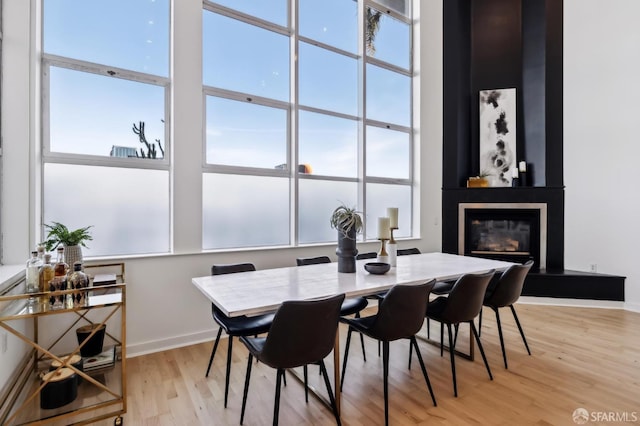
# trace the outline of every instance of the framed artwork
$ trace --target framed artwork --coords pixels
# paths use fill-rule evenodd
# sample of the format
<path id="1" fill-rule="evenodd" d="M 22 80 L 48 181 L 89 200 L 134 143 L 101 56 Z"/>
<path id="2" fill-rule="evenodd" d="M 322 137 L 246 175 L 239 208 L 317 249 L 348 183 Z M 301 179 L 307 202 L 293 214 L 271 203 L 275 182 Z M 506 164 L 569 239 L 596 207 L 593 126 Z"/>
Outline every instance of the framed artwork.
<path id="1" fill-rule="evenodd" d="M 516 142 L 516 88 L 511 88 L 501 89 L 481 90 L 479 94 L 479 118 L 480 170 L 481 176 L 485 177 L 491 187 L 511 186 L 514 173 L 517 177 Z"/>

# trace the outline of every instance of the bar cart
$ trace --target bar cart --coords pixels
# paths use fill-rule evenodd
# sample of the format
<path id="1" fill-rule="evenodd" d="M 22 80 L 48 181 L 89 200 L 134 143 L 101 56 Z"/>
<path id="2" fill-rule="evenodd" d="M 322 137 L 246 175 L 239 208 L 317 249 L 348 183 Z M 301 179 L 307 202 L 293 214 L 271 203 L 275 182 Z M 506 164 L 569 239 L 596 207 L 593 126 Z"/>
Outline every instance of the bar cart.
<path id="1" fill-rule="evenodd" d="M 87 288 L 60 290 L 44 293 L 8 295 L 0 296 L 0 327 L 15 336 L 28 347 L 27 353 L 0 396 L 0 425 L 37 425 L 41 424 L 82 425 L 113 418 L 116 425 L 123 424 L 122 414 L 126 413 L 126 286 L 124 282 L 124 263 L 86 265 L 84 270 L 91 280 Z M 81 356 L 102 330 L 104 334 L 104 349 L 100 341 L 101 352 L 92 356 Z M 79 330 L 88 328 L 90 333 L 80 336 Z M 51 405 L 51 397 L 64 399 Z M 57 387 L 66 380 L 66 386 Z"/>

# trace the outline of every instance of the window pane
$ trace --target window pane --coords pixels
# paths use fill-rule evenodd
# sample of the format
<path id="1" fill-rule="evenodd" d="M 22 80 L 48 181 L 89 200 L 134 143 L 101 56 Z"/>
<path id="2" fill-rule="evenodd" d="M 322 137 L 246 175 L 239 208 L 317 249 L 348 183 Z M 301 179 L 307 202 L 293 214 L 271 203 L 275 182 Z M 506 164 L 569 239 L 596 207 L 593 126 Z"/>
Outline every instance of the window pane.
<path id="1" fill-rule="evenodd" d="M 377 239 L 378 217 L 382 217 L 387 216 L 387 207 L 398 207 L 398 223 L 399 229 L 394 231 L 394 237 L 409 237 L 412 235 L 411 206 L 411 187 L 407 185 L 375 184 L 366 184 L 367 210 L 366 224 L 367 228 L 367 239 Z"/>
<path id="2" fill-rule="evenodd" d="M 50 151 L 57 152 L 106 156 L 112 155 L 125 156 L 122 151 L 130 151 L 129 155 L 145 147 L 131 128 L 141 121 L 145 122 L 145 135 L 149 142 L 159 139 L 164 150 L 164 87 L 55 67 L 50 67 Z M 162 152 L 156 147 L 157 158 L 162 158 Z M 123 150 L 113 147 L 128 147 Z"/>
<path id="3" fill-rule="evenodd" d="M 348 177 L 356 177 L 358 168 L 357 162 L 358 144 L 358 122 L 331 116 L 304 111 L 299 111 L 299 164 L 305 164 L 310 166 L 310 173 L 321 175 Z"/>
<path id="4" fill-rule="evenodd" d="M 358 109 L 357 95 L 358 89 L 357 60 L 302 42 L 299 45 L 299 103 L 304 105 L 353 115 L 357 115 Z"/>
<path id="5" fill-rule="evenodd" d="M 368 8 L 367 34 L 367 54 L 380 60 L 385 61 L 408 70 L 410 66 L 410 26 L 382 12 L 372 8 Z"/>
<path id="6" fill-rule="evenodd" d="M 409 134 L 402 132 L 371 126 L 367 126 L 366 130 L 367 134 L 366 145 L 366 172 L 368 176 L 409 179 L 410 174 L 410 142 Z"/>
<path id="7" fill-rule="evenodd" d="M 322 1 L 314 0 L 299 0 L 299 30 L 301 35 L 321 42 L 353 53 L 357 52 L 358 33 L 357 32 L 358 25 L 357 20 L 357 1 L 331 0 L 326 0 Z"/>
<path id="8" fill-rule="evenodd" d="M 245 102 L 241 102 L 208 96 L 207 101 L 206 123 L 207 164 L 216 164 L 268 168 L 274 168 L 287 163 L 287 112 L 283 110 Z"/>
<path id="9" fill-rule="evenodd" d="M 71 229 L 92 225 L 91 232 L 93 238 L 83 250 L 84 256 L 124 255 L 129 254 L 163 253 L 170 252 L 169 172 L 165 171 L 46 163 L 44 167 L 44 223 L 61 222 Z"/>
<path id="10" fill-rule="evenodd" d="M 211 12 L 203 11 L 203 77 L 205 85 L 242 92 L 284 101 L 289 101 L 289 42 L 288 37 Z"/>
<path id="11" fill-rule="evenodd" d="M 299 183 L 299 240 L 300 244 L 337 241 L 337 230 L 331 228 L 330 219 L 332 212 L 341 204 L 352 207 L 357 205 L 357 182 L 342 182 L 301 179 Z"/>
<path id="12" fill-rule="evenodd" d="M 367 78 L 367 105 L 367 118 L 371 119 L 406 126 L 410 126 L 411 120 L 411 95 L 411 83 L 409 77 L 369 64 L 366 66 Z"/>
<path id="13" fill-rule="evenodd" d="M 140 0 L 115 0 L 103 1 L 69 0 L 62 1 L 44 0 L 43 32 L 44 50 L 48 53 L 77 59 L 167 77 L 169 68 L 169 0 L 144 1 Z"/>
<path id="14" fill-rule="evenodd" d="M 239 247 L 251 247 L 281 245 L 288 245 L 290 241 L 289 215 L 289 179 L 258 176 L 203 174 L 203 249 L 215 249 Z"/>
<path id="15" fill-rule="evenodd" d="M 215 0 L 214 2 L 229 8 L 237 10 L 246 14 L 254 16 L 283 26 L 287 26 L 287 0 L 246 0 L 242 1 L 234 0 Z"/>
<path id="16" fill-rule="evenodd" d="M 406 17 L 410 17 L 410 12 L 411 0 L 376 0 L 381 4 L 405 16 Z"/>

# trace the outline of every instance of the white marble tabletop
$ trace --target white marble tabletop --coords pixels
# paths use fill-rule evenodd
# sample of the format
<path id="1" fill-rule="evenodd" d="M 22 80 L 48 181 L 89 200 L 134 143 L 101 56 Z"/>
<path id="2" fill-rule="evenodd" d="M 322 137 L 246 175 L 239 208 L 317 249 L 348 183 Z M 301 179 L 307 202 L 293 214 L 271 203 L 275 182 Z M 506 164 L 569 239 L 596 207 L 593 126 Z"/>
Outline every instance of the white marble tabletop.
<path id="1" fill-rule="evenodd" d="M 349 297 L 374 294 L 388 289 L 397 284 L 418 284 L 434 278 L 439 280 L 454 279 L 464 274 L 483 272 L 491 269 L 504 270 L 514 263 L 440 253 L 427 253 L 418 255 L 398 256 L 397 265 L 384 275 L 372 275 L 364 270 L 364 264 L 374 260 L 370 259 L 357 261 L 356 273 L 337 273 L 337 262 L 324 264 L 288 267 L 212 276 L 197 277 L 192 279 L 192 283 L 211 301 L 228 316 L 252 315 L 274 311 L 286 300 L 306 300 L 326 297 L 342 293 Z"/>

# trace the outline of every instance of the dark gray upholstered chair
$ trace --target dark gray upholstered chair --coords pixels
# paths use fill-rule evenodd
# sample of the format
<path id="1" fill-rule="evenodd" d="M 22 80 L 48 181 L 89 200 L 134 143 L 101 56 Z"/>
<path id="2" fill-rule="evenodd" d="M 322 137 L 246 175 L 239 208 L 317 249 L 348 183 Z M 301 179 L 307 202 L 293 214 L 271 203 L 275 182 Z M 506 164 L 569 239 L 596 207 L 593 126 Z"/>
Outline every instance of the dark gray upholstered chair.
<path id="1" fill-rule="evenodd" d="M 274 426 L 278 424 L 281 381 L 284 375 L 285 369 L 303 366 L 310 364 L 319 364 L 337 424 L 341 424 L 335 401 L 323 359 L 331 352 L 334 347 L 340 313 L 340 308 L 344 299 L 344 293 L 327 299 L 308 301 L 287 301 L 283 303 L 276 313 L 270 330 L 266 337 L 248 337 L 244 336 L 240 338 L 247 348 L 249 352 L 243 396 L 240 424 L 243 422 L 247 399 L 253 357 L 265 364 L 277 370 L 273 422 Z"/>
<path id="2" fill-rule="evenodd" d="M 510 307 L 512 313 L 528 354 L 531 355 L 523 330 L 513 305 L 520 297 L 526 277 L 534 263 L 532 259 L 522 265 L 515 265 L 510 267 L 502 273 L 494 288 L 488 289 L 484 297 L 483 306 L 487 306 L 495 312 L 503 358 L 505 368 L 508 368 L 505 346 L 499 313 L 499 308 L 506 307 Z M 479 321 L 478 332 L 481 333 L 482 325 L 482 309 L 479 315 Z"/>
<path id="3" fill-rule="evenodd" d="M 434 285 L 435 279 L 426 283 L 417 285 L 397 285 L 391 288 L 380 302 L 377 314 L 369 317 L 348 319 L 344 320 L 352 328 L 383 343 L 383 378 L 385 413 L 385 424 L 388 424 L 388 384 L 389 362 L 389 342 L 401 339 L 409 339 L 411 347 L 415 348 L 427 386 L 431 395 L 434 406 L 437 405 L 431 385 L 415 336 L 422 327 L 427 309 L 430 291 Z M 348 344 L 345 348 L 341 385 L 344 381 L 347 364 L 349 348 Z"/>
<path id="4" fill-rule="evenodd" d="M 353 298 L 348 298 L 344 300 L 341 309 L 341 316 L 355 315 L 356 318 L 360 317 L 360 312 L 367 307 L 368 301 L 363 297 L 357 297 Z M 317 257 L 297 258 L 296 260 L 297 266 L 301 266 L 326 263 L 331 263 L 330 257 L 324 256 L 319 256 Z M 366 356 L 363 336 L 360 335 L 363 357 L 366 362 Z M 352 330 L 350 328 L 347 335 L 347 345 L 350 342 Z"/>
<path id="5" fill-rule="evenodd" d="M 457 398 L 457 386 L 455 366 L 455 341 L 453 337 L 451 326 L 455 326 L 456 334 L 460 323 L 468 323 L 470 327 L 481 354 L 490 379 L 494 380 L 480 339 L 473 321 L 480 312 L 487 287 L 496 271 L 492 270 L 485 273 L 477 274 L 466 274 L 458 279 L 449 293 L 448 297 L 441 296 L 428 303 L 426 317 L 441 323 L 441 342 L 443 338 L 443 324 L 447 325 L 454 394 Z"/>
<path id="6" fill-rule="evenodd" d="M 397 256 L 412 255 L 417 254 L 421 254 L 421 251 L 417 248 L 413 247 L 415 248 L 399 249 L 397 251 Z"/>
<path id="7" fill-rule="evenodd" d="M 358 253 L 356 256 L 356 260 L 369 259 L 373 259 L 377 258 L 377 253 L 375 252 L 366 252 L 364 253 Z"/>
<path id="8" fill-rule="evenodd" d="M 212 315 L 214 320 L 219 326 L 217 336 L 214 344 L 205 376 L 208 377 L 223 329 L 228 335 L 228 349 L 226 369 L 224 406 L 227 407 L 232 351 L 233 337 L 250 336 L 266 333 L 270 328 L 274 315 L 268 314 L 249 317 L 245 316 L 235 317 L 228 317 L 212 303 Z M 242 272 L 255 271 L 255 266 L 251 263 L 239 263 L 235 264 L 213 265 L 211 269 L 211 275 L 219 275 Z"/>

